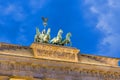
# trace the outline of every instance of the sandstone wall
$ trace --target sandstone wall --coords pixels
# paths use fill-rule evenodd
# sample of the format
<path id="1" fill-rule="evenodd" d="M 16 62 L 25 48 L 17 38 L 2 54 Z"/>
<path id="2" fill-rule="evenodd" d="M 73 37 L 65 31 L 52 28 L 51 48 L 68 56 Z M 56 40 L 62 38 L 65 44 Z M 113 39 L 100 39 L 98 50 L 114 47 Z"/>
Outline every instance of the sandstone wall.
<path id="1" fill-rule="evenodd" d="M 2 55 L 1 53 L 0 58 L 0 80 L 120 80 L 120 68 L 116 67 L 98 66 L 97 65 L 83 64 L 72 62 L 60 61 L 50 60 L 42 59 L 38 59 L 27 57 L 23 57 L 7 55 Z M 19 78 L 21 79 L 18 79 Z"/>

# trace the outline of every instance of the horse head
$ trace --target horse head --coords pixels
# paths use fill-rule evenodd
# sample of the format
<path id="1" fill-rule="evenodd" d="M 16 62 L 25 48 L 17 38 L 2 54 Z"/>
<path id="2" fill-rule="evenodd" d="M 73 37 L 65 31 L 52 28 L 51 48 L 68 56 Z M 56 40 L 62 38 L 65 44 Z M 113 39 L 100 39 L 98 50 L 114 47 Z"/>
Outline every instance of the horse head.
<path id="1" fill-rule="evenodd" d="M 36 27 L 36 35 L 40 35 L 40 32 L 38 27 Z"/>
<path id="2" fill-rule="evenodd" d="M 70 44 L 70 46 L 72 46 L 72 42 L 71 42 L 70 38 L 72 35 L 70 32 L 66 34 L 66 38 L 64 42 L 64 44 Z"/>
<path id="3" fill-rule="evenodd" d="M 48 34 L 50 34 L 51 30 L 52 29 L 48 28 L 47 33 Z"/>
<path id="4" fill-rule="evenodd" d="M 69 38 L 73 35 L 70 33 L 71 32 L 67 33 L 66 38 Z"/>
<path id="5" fill-rule="evenodd" d="M 58 35 L 60 35 L 64 32 L 63 31 L 61 28 L 58 32 Z"/>

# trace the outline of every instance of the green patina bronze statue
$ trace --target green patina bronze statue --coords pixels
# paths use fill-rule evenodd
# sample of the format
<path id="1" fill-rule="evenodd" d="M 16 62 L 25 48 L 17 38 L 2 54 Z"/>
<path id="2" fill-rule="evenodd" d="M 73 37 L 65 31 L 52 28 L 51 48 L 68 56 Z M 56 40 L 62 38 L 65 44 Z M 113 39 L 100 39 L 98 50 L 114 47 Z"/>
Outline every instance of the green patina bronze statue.
<path id="1" fill-rule="evenodd" d="M 36 28 L 36 34 L 34 40 L 34 42 L 47 43 L 49 43 L 50 37 L 50 28 L 48 28 L 47 33 L 43 34 L 44 33 L 40 33 L 39 28 Z"/>
<path id="2" fill-rule="evenodd" d="M 41 43 L 46 43 L 53 44 L 60 45 L 64 46 L 70 44 L 71 47 L 72 43 L 70 39 L 71 35 L 71 33 L 70 32 L 66 34 L 66 38 L 64 39 L 62 39 L 63 30 L 61 29 L 59 30 L 57 36 L 55 37 L 51 40 L 50 41 L 51 37 L 50 34 L 51 30 L 49 27 L 46 33 L 46 29 L 45 29 L 47 25 L 48 18 L 46 18 L 42 17 L 44 29 L 43 29 L 41 33 L 38 27 L 36 29 L 36 34 L 34 38 L 34 42 Z"/>
<path id="3" fill-rule="evenodd" d="M 50 42 L 50 43 L 54 44 L 58 44 L 59 45 L 61 43 L 62 39 L 62 35 L 63 31 L 60 29 L 58 32 L 57 36 L 53 38 Z"/>
<path id="4" fill-rule="evenodd" d="M 36 27 L 36 34 L 34 38 L 34 42 L 42 42 L 40 41 L 41 39 L 40 33 L 41 34 L 38 27 Z"/>
<path id="5" fill-rule="evenodd" d="M 71 47 L 72 45 L 72 43 L 70 39 L 71 35 L 70 31 L 69 33 L 66 34 L 66 38 L 62 41 L 61 40 L 60 45 L 65 45 L 70 44 Z"/>
<path id="6" fill-rule="evenodd" d="M 50 37 L 50 28 L 48 28 L 47 32 L 47 34 L 45 29 L 47 25 L 48 18 L 46 18 L 42 17 L 44 29 L 43 29 L 41 33 L 39 30 L 39 28 L 36 28 L 36 34 L 34 40 L 34 42 L 47 43 L 49 43 Z"/>
<path id="7" fill-rule="evenodd" d="M 47 31 L 47 32 L 43 37 L 43 42 L 45 43 L 49 43 L 50 37 L 50 33 L 51 29 L 49 27 Z"/>
<path id="8" fill-rule="evenodd" d="M 48 18 L 46 18 L 42 17 L 42 19 L 44 27 L 48 26 L 47 25 Z"/>

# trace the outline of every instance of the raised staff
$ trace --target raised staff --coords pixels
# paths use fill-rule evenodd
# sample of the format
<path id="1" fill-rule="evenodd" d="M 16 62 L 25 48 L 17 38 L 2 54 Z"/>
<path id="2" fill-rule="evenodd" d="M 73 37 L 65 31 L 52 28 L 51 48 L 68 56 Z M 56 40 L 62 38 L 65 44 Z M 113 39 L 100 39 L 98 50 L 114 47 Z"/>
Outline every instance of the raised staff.
<path id="1" fill-rule="evenodd" d="M 48 18 L 42 17 L 43 24 L 44 28 L 42 32 L 44 35 L 46 33 L 46 29 Z"/>

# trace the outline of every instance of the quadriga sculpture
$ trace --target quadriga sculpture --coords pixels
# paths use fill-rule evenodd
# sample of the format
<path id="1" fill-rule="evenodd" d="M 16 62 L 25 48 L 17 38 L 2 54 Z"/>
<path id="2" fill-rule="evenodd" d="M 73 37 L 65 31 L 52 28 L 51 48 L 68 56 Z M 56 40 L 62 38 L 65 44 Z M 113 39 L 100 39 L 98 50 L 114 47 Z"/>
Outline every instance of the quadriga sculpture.
<path id="1" fill-rule="evenodd" d="M 42 17 L 43 24 L 44 28 L 40 33 L 39 28 L 36 28 L 36 34 L 34 38 L 34 42 L 43 43 L 47 43 L 59 45 L 63 45 L 62 46 L 70 44 L 71 47 L 72 44 L 70 38 L 71 37 L 71 33 L 67 33 L 66 35 L 66 38 L 62 40 L 62 36 L 63 32 L 62 29 L 59 30 L 57 36 L 55 37 L 51 40 L 49 39 L 51 38 L 50 35 L 51 30 L 49 27 L 46 33 L 46 29 L 48 18 L 46 18 Z"/>
<path id="2" fill-rule="evenodd" d="M 43 33 L 43 31 L 41 32 L 40 33 L 39 28 L 36 28 L 36 34 L 34 40 L 34 42 L 43 43 L 47 43 L 59 45 L 63 45 L 62 46 L 70 44 L 71 47 L 72 45 L 72 43 L 70 39 L 71 35 L 71 33 L 70 32 L 66 34 L 66 37 L 63 41 L 62 39 L 62 35 L 63 31 L 60 29 L 58 32 L 57 36 L 55 37 L 51 40 L 49 39 L 51 38 L 50 35 L 51 30 L 52 29 L 48 28 L 47 33 Z"/>

